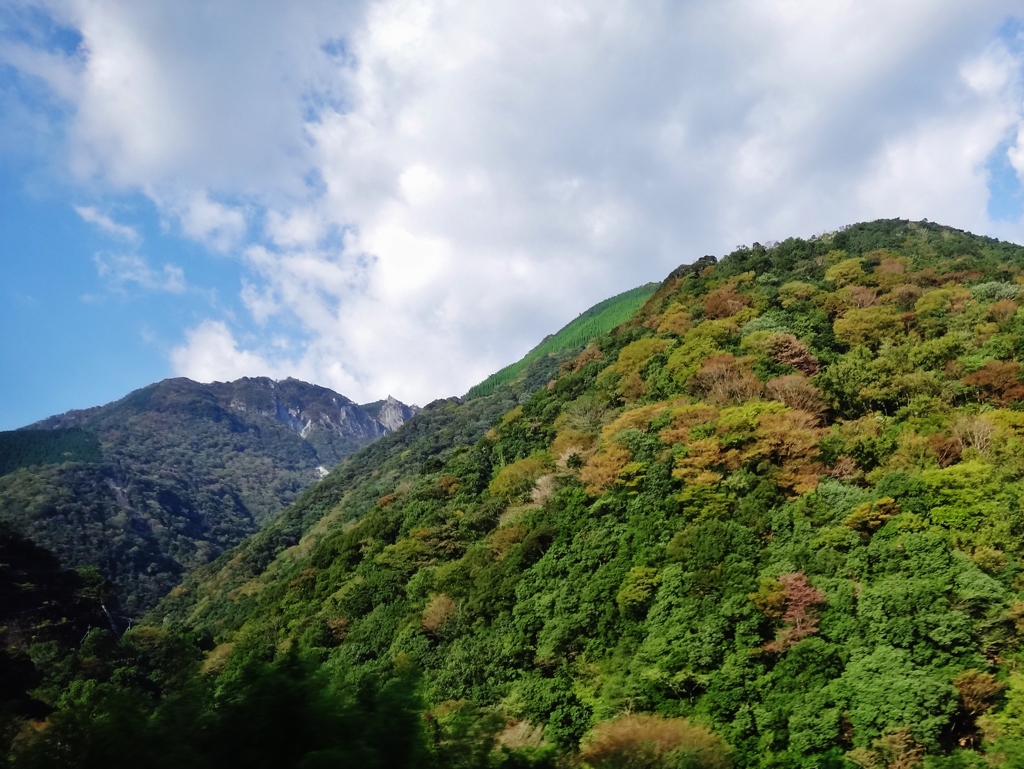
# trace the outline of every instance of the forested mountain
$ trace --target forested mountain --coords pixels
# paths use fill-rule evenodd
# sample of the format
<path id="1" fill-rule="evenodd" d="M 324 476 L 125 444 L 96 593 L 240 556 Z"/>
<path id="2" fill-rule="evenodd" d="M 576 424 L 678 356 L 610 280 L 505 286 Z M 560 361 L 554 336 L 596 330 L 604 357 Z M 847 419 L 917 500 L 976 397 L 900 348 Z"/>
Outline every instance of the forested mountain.
<path id="1" fill-rule="evenodd" d="M 595 338 L 605 334 L 629 319 L 658 288 L 658 284 L 652 283 L 640 286 L 605 300 L 587 310 L 554 334 L 548 335 L 521 359 L 503 368 L 469 390 L 465 397 L 469 399 L 491 394 L 495 388 L 513 380 L 534 361 L 551 354 L 558 354 L 566 350 L 583 347 Z"/>
<path id="2" fill-rule="evenodd" d="M 33 648 L 41 666 L 49 653 L 77 646 L 94 627 L 116 632 L 122 630 L 104 608 L 104 582 L 95 570 L 79 573 L 63 570 L 55 557 L 12 531 L 0 521 L 0 740 L 10 737 L 19 717 L 43 718 L 53 709 L 28 693 L 41 683 L 41 678 L 26 650 Z"/>
<path id="3" fill-rule="evenodd" d="M 278 383 L 264 377 L 227 383 L 200 384 L 186 379 L 166 380 L 134 392 L 113 404 L 54 416 L 25 429 L 0 434 L 0 519 L 58 556 L 66 566 L 96 566 L 117 586 L 123 614 L 136 615 L 150 607 L 176 583 L 185 571 L 206 562 L 254 532 L 347 455 L 401 425 L 415 411 L 393 399 L 363 408 L 332 390 L 290 379 Z"/>
<path id="4" fill-rule="evenodd" d="M 151 625 L 71 655 L 40 691 L 66 693 L 47 729 L 21 736 L 11 766 L 84 766 L 131 756 L 147 766 L 208 765 L 264 766 L 915 767 L 938 769 L 1024 766 L 1024 385 L 1024 248 L 927 223 L 886 220 L 700 260 L 675 270 L 630 320 L 560 365 L 548 357 L 484 398 L 435 402 L 397 432 L 354 454 L 251 539 L 191 575 L 150 614 Z"/>

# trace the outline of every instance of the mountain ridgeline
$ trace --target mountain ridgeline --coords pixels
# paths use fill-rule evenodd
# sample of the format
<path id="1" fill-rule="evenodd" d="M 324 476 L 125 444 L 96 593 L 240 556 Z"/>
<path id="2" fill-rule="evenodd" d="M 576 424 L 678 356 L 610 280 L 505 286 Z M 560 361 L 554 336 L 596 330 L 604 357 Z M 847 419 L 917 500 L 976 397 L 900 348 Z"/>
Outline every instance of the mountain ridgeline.
<path id="1" fill-rule="evenodd" d="M 470 389 L 464 398 L 469 399 L 491 394 L 495 388 L 514 379 L 527 368 L 530 363 L 551 354 L 558 354 L 566 350 L 583 347 L 593 339 L 609 332 L 632 317 L 639 308 L 659 287 L 654 283 L 640 286 L 603 301 L 583 313 L 557 332 L 546 337 L 521 359 L 505 367 Z"/>
<path id="2" fill-rule="evenodd" d="M 264 378 L 247 378 L 228 383 L 201 384 L 185 379 L 166 380 L 134 392 L 112 404 L 51 417 L 24 429 L 0 434 L 0 520 L 60 557 L 67 567 L 96 566 L 115 586 L 124 614 L 138 616 L 177 583 L 185 571 L 203 564 L 250 535 L 349 454 L 398 427 L 416 411 L 392 398 L 362 407 L 331 390 L 291 379 L 278 382 Z"/>
<path id="3" fill-rule="evenodd" d="M 106 765 L 126 755 L 147 766 L 647 767 L 879 768 L 976 769 L 1024 764 L 1024 248 L 928 223 L 884 219 L 813 238 L 739 249 L 719 261 L 709 256 L 675 270 L 628 320 L 575 354 L 541 358 L 481 397 L 434 402 L 401 428 L 349 457 L 254 536 L 191 573 L 139 626 L 118 639 L 103 629 L 40 674 L 36 697 L 59 707 L 44 730 L 28 730 L 15 740 L 11 767 Z"/>

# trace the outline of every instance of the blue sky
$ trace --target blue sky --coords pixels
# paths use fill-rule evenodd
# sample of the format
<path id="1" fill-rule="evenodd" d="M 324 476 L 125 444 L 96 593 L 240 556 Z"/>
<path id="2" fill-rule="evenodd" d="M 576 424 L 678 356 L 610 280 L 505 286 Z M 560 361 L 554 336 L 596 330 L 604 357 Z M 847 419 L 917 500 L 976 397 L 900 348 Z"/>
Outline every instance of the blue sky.
<path id="1" fill-rule="evenodd" d="M 928 0 L 838 2 L 725 0 L 632 4 L 615 0 L 476 3 L 402 0 L 281 2 L 97 0 L 14 0 L 0 7 L 0 429 L 14 428 L 56 412 L 104 403 L 166 376 L 183 375 L 206 381 L 249 375 L 298 376 L 367 402 L 390 394 L 412 403 L 463 392 L 598 300 L 663 275 L 680 263 L 746 243 L 824 232 L 855 221 L 888 216 L 922 218 L 1017 241 L 1024 241 L 1024 12 L 1019 3 Z"/>

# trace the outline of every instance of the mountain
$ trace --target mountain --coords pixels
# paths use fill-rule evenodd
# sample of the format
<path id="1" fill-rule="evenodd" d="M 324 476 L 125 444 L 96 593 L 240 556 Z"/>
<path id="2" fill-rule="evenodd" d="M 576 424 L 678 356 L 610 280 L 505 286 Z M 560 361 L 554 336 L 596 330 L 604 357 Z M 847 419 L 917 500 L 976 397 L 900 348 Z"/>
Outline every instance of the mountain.
<path id="1" fill-rule="evenodd" d="M 346 456 L 398 427 L 417 410 L 390 399 L 378 408 L 362 407 L 329 389 L 291 379 L 244 378 L 234 382 L 201 384 L 179 377 L 143 388 L 112 404 L 49 417 L 25 429 L 0 435 L 0 520 L 59 556 L 67 566 L 96 565 L 118 587 L 124 612 L 133 616 L 152 606 L 189 569 L 206 562 L 254 532 Z"/>
<path id="2" fill-rule="evenodd" d="M 595 338 L 605 334 L 628 320 L 655 291 L 659 285 L 655 283 L 648 283 L 605 300 L 585 311 L 559 331 L 546 337 L 520 360 L 505 367 L 470 389 L 464 397 L 471 399 L 492 393 L 496 387 L 513 380 L 534 361 L 552 354 L 558 354 L 564 351 L 583 347 Z"/>
<path id="3" fill-rule="evenodd" d="M 361 409 L 368 414 L 387 430 L 392 432 L 418 413 L 419 408 L 415 406 L 407 406 L 391 396 L 385 400 L 363 405 Z"/>
<path id="4" fill-rule="evenodd" d="M 254 536 L 189 575 L 147 618 L 89 670 L 76 661 L 46 677 L 50 689 L 105 686 L 110 705 L 72 700 L 17 754 L 31 767 L 72 750 L 113 761 L 126 743 L 155 767 L 170 744 L 180 765 L 214 765 L 224 749 L 264 751 L 280 765 L 527 767 L 918 767 L 945 769 L 1024 765 L 1024 381 L 1024 248 L 925 222 L 885 220 L 698 260 L 674 270 L 632 317 L 576 354 L 541 358 L 487 396 L 434 402 L 398 430 L 349 457 Z M 156 648 L 192 649 L 189 682 L 164 683 L 160 670 L 118 680 L 114 667 L 144 671 Z M 143 704 L 144 720 L 116 719 L 128 701 Z M 138 651 L 142 632 L 162 640 Z"/>
<path id="5" fill-rule="evenodd" d="M 119 629 L 105 610 L 102 581 L 94 571 L 80 573 L 64 570 L 53 555 L 18 535 L 0 521 L 0 746 L 6 746 L 17 733 L 18 717 L 43 718 L 54 709 L 30 694 L 42 681 L 27 651 L 31 648 L 67 649 L 76 646 L 93 627 Z"/>

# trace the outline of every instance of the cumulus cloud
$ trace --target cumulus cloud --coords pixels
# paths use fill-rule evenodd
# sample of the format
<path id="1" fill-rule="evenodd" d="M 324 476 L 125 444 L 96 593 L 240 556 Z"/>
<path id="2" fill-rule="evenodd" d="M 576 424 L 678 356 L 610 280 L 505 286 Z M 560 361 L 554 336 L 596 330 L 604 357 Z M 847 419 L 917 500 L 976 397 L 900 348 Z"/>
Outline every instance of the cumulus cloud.
<path id="1" fill-rule="evenodd" d="M 209 320 L 185 332 L 185 343 L 171 350 L 171 359 L 178 374 L 199 381 L 229 381 L 245 376 L 263 376 L 277 374 L 272 364 L 258 355 L 240 349 L 231 331 L 224 322 Z"/>
<path id="2" fill-rule="evenodd" d="M 172 205 L 166 206 L 177 215 L 185 235 L 200 242 L 217 251 L 226 252 L 242 243 L 247 225 L 244 212 L 235 207 L 228 206 L 210 199 L 206 192 L 198 192 L 180 206 Z"/>
<path id="3" fill-rule="evenodd" d="M 388 393 L 419 402 L 465 390 L 593 303 L 617 291 L 663 277 L 675 265 L 746 242 L 813 234 L 865 219 L 896 216 L 931 219 L 982 232 L 994 230 L 986 215 L 989 159 L 1000 146 L 1021 173 L 1019 127 L 1024 121 L 1020 49 L 996 31 L 1016 6 L 1011 2 L 840 0 L 720 0 L 643 4 L 611 0 L 523 0 L 482 4 L 451 0 L 375 0 L 364 3 L 164 3 L 117 0 L 46 0 L 50 12 L 81 32 L 83 43 L 73 55 L 10 47 L 6 59 L 46 80 L 74 106 L 70 153 L 77 178 L 148 195 L 182 233 L 214 250 L 235 255 L 243 272 L 241 298 L 253 324 L 207 320 L 192 329 L 171 360 L 179 373 L 213 372 L 209 349 L 225 352 L 226 371 L 254 366 L 314 379 L 360 399 Z M 285 328 L 291 345 L 265 341 Z"/>

